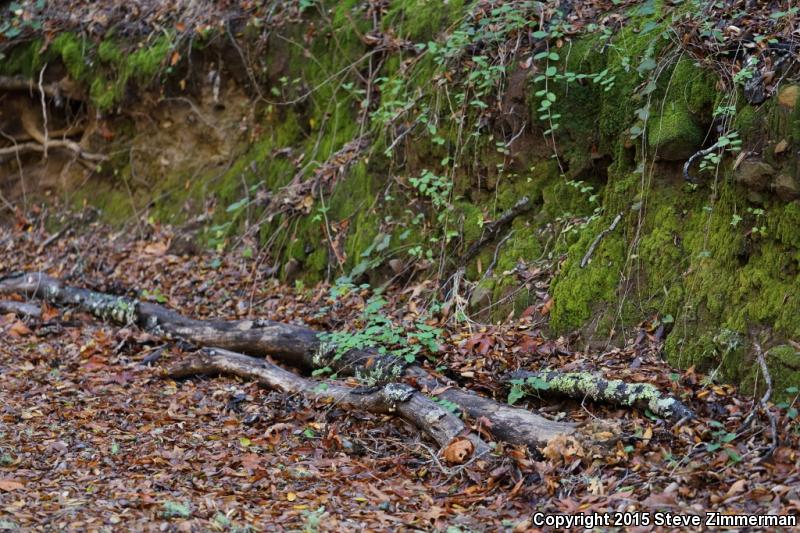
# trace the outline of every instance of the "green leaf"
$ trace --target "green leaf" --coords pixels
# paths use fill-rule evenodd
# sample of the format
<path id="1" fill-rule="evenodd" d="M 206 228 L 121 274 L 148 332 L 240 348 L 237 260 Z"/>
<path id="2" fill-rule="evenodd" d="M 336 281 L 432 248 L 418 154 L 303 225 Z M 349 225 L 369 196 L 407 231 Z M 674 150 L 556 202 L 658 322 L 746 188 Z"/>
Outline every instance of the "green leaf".
<path id="1" fill-rule="evenodd" d="M 247 205 L 248 201 L 248 198 L 242 198 L 242 199 L 234 203 L 229 205 L 226 209 L 226 212 L 229 213 L 240 210 L 242 208 Z"/>
<path id="2" fill-rule="evenodd" d="M 508 395 L 507 401 L 509 405 L 514 405 L 518 401 L 523 398 L 526 394 L 524 390 L 522 385 L 518 384 L 514 384 L 511 388 Z"/>
<path id="3" fill-rule="evenodd" d="M 742 459 L 741 455 L 736 452 L 737 451 L 727 448 L 729 449 L 725 449 L 726 454 L 727 454 L 732 462 L 737 463 L 742 461 Z"/>

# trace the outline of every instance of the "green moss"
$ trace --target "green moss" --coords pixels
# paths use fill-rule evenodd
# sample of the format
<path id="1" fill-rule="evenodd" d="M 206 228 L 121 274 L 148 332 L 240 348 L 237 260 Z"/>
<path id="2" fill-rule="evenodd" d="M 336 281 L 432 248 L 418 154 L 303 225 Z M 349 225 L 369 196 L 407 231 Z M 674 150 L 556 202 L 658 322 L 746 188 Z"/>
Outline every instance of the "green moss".
<path id="1" fill-rule="evenodd" d="M 121 65 L 124 59 L 124 54 L 118 43 L 113 38 L 107 37 L 98 45 L 97 54 L 99 59 L 104 62 L 111 65 Z"/>
<path id="2" fill-rule="evenodd" d="M 16 75 L 21 75 L 27 78 L 34 78 L 37 74 L 42 65 L 39 51 L 43 45 L 42 40 L 35 40 L 31 42 L 20 44 L 9 50 L 4 52 L 5 56 L 0 63 L 0 74 L 9 76 Z"/>
<path id="3" fill-rule="evenodd" d="M 81 81 L 89 76 L 90 68 L 88 59 L 92 51 L 92 47 L 86 39 L 71 33 L 61 33 L 50 43 L 48 55 L 55 55 L 59 57 L 66 68 L 68 73 L 73 79 Z"/>
<path id="4" fill-rule="evenodd" d="M 657 156 L 672 160 L 686 159 L 696 152 L 702 144 L 704 135 L 702 130 L 694 123 L 693 116 L 685 104 L 677 102 L 670 102 L 665 105 L 662 113 L 656 117 L 648 131 L 648 144 Z"/>
<path id="5" fill-rule="evenodd" d="M 484 215 L 481 209 L 469 202 L 461 201 L 455 204 L 454 209 L 454 213 L 456 221 L 456 225 L 459 230 L 463 242 L 466 247 L 479 239 L 483 231 L 483 225 Z"/>
<path id="6" fill-rule="evenodd" d="M 128 56 L 124 64 L 120 78 L 133 79 L 143 84 L 148 84 L 159 71 L 167 56 L 172 47 L 172 41 L 170 37 L 166 36 L 160 36 L 151 43 L 143 46 Z"/>
<path id="7" fill-rule="evenodd" d="M 589 263 L 583 269 L 579 264 L 599 232 L 611 225 L 611 221 L 603 216 L 580 230 L 578 241 L 570 247 L 567 260 L 558 276 L 551 287 L 554 303 L 551 313 L 551 327 L 556 331 L 565 331 L 579 327 L 595 317 L 591 315 L 598 304 L 607 304 L 615 300 L 625 260 L 626 244 L 621 234 L 621 228 L 606 235 L 597 246 Z"/>
<path id="8" fill-rule="evenodd" d="M 453 24 L 467 12 L 463 0 L 392 0 L 384 24 L 387 27 L 397 28 L 400 36 L 410 40 L 415 43 L 424 43 L 436 39 L 440 32 Z"/>

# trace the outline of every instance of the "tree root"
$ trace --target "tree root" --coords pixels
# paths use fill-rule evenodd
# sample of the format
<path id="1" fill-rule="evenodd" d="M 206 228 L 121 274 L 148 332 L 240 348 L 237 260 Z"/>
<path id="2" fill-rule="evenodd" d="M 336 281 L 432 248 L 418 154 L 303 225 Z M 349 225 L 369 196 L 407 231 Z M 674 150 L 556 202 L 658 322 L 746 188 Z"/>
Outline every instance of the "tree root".
<path id="1" fill-rule="evenodd" d="M 48 140 L 47 145 L 47 149 L 53 149 L 64 148 L 76 154 L 79 158 L 93 162 L 103 162 L 108 160 L 108 156 L 84 151 L 82 147 L 76 142 L 69 140 Z M 3 148 L 0 148 L 0 162 L 9 157 L 25 153 L 34 152 L 45 153 L 45 145 L 35 142 L 27 142 Z"/>
<path id="2" fill-rule="evenodd" d="M 544 395 L 551 394 L 561 395 L 580 400 L 587 398 L 591 400 L 617 405 L 649 409 L 652 413 L 665 418 L 679 419 L 695 417 L 694 413 L 684 404 L 675 398 L 661 392 L 652 384 L 644 383 L 626 383 L 620 380 L 608 380 L 587 372 L 569 372 L 543 371 L 539 372 L 523 371 L 516 371 L 505 376 L 504 380 L 507 384 L 521 386 L 523 393 Z"/>
<path id="3" fill-rule="evenodd" d="M 459 260 L 459 265 L 464 265 L 477 255 L 480 250 L 486 243 L 490 242 L 496 238 L 504 227 L 508 226 L 516 217 L 530 210 L 532 206 L 529 198 L 526 196 L 518 200 L 516 204 L 509 209 L 502 213 L 500 217 L 496 220 L 487 224 L 481 237 L 470 245 L 467 251 L 463 254 Z"/>
<path id="4" fill-rule="evenodd" d="M 459 417 L 434 402 L 409 385 L 396 383 L 386 384 L 369 394 L 358 394 L 351 388 L 331 382 L 324 383 L 299 376 L 268 361 L 221 349 L 205 348 L 190 359 L 180 363 L 168 370 L 168 376 L 175 378 L 182 378 L 200 374 L 227 374 L 253 380 L 271 389 L 290 394 L 298 394 L 327 403 L 333 403 L 346 408 L 378 414 L 394 414 L 409 422 L 425 433 L 444 449 L 456 439 L 463 436 L 471 442 L 473 451 L 471 457 L 479 457 L 488 454 L 491 448 L 479 437 L 469 431 Z"/>
<path id="5" fill-rule="evenodd" d="M 622 213 L 618 213 L 610 226 L 599 233 L 590 245 L 587 251 L 580 262 L 580 267 L 585 268 L 588 264 L 596 248 L 605 236 L 614 231 L 616 227 L 622 218 Z"/>
<path id="6" fill-rule="evenodd" d="M 328 366 L 341 375 L 355 374 L 368 375 L 380 381 L 404 377 L 413 385 L 425 392 L 457 405 L 471 417 L 486 419 L 486 428 L 498 441 L 534 446 L 543 445 L 556 436 L 574 434 L 574 424 L 548 420 L 525 409 L 515 408 L 458 387 L 439 378 L 417 365 L 407 365 L 397 358 L 365 350 L 352 350 L 337 358 L 333 356 L 334 348 L 323 344 L 316 332 L 305 327 L 266 320 L 240 320 L 232 321 L 191 319 L 158 305 L 77 288 L 66 287 L 60 281 L 40 273 L 28 273 L 0 277 L 0 293 L 21 293 L 44 299 L 56 305 L 74 306 L 99 318 L 125 325 L 135 324 L 156 335 L 181 338 L 197 345 L 261 356 L 269 356 L 283 364 L 308 371 Z"/>

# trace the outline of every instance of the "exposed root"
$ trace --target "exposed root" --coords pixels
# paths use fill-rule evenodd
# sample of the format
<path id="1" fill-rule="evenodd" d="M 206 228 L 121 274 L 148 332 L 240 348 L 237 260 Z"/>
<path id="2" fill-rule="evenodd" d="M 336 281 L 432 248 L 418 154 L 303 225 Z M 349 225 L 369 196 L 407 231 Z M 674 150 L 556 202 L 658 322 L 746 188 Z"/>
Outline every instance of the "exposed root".
<path id="1" fill-rule="evenodd" d="M 109 160 L 108 156 L 84 151 L 82 147 L 76 142 L 69 140 L 48 140 L 47 149 L 60 148 L 64 148 L 74 153 L 80 158 L 87 161 L 96 162 L 103 162 Z M 3 148 L 0 148 L 0 162 L 9 157 L 31 152 L 45 153 L 45 145 L 35 142 L 29 142 Z"/>
<path id="2" fill-rule="evenodd" d="M 79 93 L 75 89 L 74 85 L 66 80 L 62 80 L 61 82 L 44 84 L 37 80 L 27 79 L 19 77 L 0 76 L 0 90 L 9 91 L 27 91 L 31 93 L 41 92 L 45 95 L 54 99 L 57 105 L 61 105 L 65 98 L 72 100 L 82 100 Z"/>
<path id="3" fill-rule="evenodd" d="M 609 227 L 599 233 L 592 242 L 580 263 L 580 268 L 585 268 L 588 264 L 596 248 L 605 236 L 614 231 L 616 227 L 622 218 L 622 213 L 618 213 Z"/>

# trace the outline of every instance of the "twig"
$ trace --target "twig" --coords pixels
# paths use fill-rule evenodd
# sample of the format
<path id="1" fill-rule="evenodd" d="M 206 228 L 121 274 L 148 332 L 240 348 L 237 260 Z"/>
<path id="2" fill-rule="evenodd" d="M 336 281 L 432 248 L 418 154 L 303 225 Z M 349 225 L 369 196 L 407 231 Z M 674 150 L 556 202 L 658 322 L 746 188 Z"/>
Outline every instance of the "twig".
<path id="1" fill-rule="evenodd" d="M 43 121 L 44 139 L 43 145 L 44 149 L 44 158 L 48 158 L 48 140 L 49 142 L 48 123 L 47 108 L 44 89 L 43 88 L 43 79 L 44 73 L 47 67 L 47 63 L 46 62 L 40 71 L 39 75 L 38 86 L 40 94 Z"/>
<path id="2" fill-rule="evenodd" d="M 598 234 L 589 247 L 586 253 L 582 259 L 580 265 L 581 268 L 585 268 L 588 264 L 596 248 L 604 237 L 615 229 L 622 217 L 622 212 L 618 213 L 610 226 Z"/>
<path id="3" fill-rule="evenodd" d="M 505 242 L 513 235 L 514 231 L 512 230 L 501 239 L 497 245 L 493 256 L 492 260 L 488 266 L 482 277 L 484 279 L 491 274 L 493 269 L 497 262 L 500 250 Z"/>
<path id="4" fill-rule="evenodd" d="M 691 166 L 696 159 L 700 157 L 704 157 L 709 154 L 713 152 L 717 147 L 717 142 L 708 148 L 699 151 L 694 154 L 688 159 L 684 165 L 683 170 L 683 174 L 685 181 L 694 184 L 700 183 L 700 180 L 690 175 L 689 172 Z"/>
<path id="5" fill-rule="evenodd" d="M 41 254 L 48 246 L 57 240 L 62 236 L 70 232 L 71 228 L 67 227 L 62 229 L 51 235 L 37 247 L 37 254 Z"/>
<path id="6" fill-rule="evenodd" d="M 772 393 L 772 379 L 766 362 L 764 353 L 758 340 L 754 339 L 753 343 L 756 354 L 757 361 L 762 371 L 767 388 L 764 394 L 760 400 L 759 405 L 769 420 L 771 431 L 772 443 L 765 456 L 771 455 L 778 447 L 777 428 L 777 418 L 771 411 L 768 404 Z M 753 423 L 757 410 L 754 408 L 743 423 L 743 428 L 747 428 Z"/>

